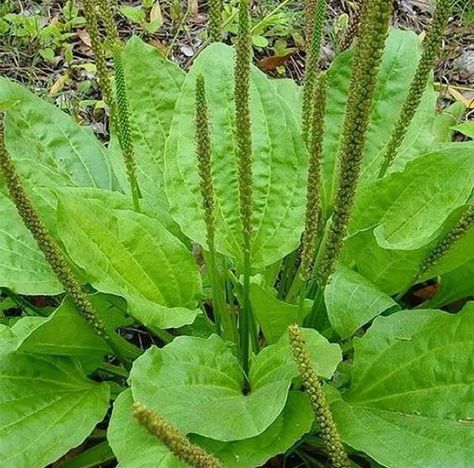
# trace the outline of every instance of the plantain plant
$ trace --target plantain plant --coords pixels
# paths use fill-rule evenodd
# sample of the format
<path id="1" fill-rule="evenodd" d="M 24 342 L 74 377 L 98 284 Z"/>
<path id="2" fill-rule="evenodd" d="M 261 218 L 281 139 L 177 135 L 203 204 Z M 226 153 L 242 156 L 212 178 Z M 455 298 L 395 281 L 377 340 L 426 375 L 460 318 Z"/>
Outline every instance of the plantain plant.
<path id="1" fill-rule="evenodd" d="M 461 467 L 474 465 L 474 303 L 468 301 L 474 294 L 474 142 L 450 142 L 450 122 L 438 112 L 432 73 L 452 1 L 438 0 L 433 24 L 424 41 L 411 32 L 390 28 L 391 1 L 365 0 L 355 29 L 327 71 L 319 70 L 319 55 L 324 38 L 325 0 L 307 2 L 307 67 L 303 87 L 289 79 L 271 79 L 252 65 L 249 0 L 240 0 L 239 33 L 234 46 L 221 43 L 220 1 L 210 2 L 211 39 L 186 72 L 136 36 L 121 44 L 108 0 L 83 3 L 112 135 L 105 145 L 71 117 L 7 78 L 0 78 L 0 169 L 3 176 L 0 186 L 0 285 L 3 297 L 0 330 L 0 466 L 8 468 L 101 466 L 178 468 L 187 466 L 236 468 L 307 466 Z M 47 307 L 34 306 L 36 297 L 46 298 Z M 111 54 L 115 77 L 105 58 Z"/>

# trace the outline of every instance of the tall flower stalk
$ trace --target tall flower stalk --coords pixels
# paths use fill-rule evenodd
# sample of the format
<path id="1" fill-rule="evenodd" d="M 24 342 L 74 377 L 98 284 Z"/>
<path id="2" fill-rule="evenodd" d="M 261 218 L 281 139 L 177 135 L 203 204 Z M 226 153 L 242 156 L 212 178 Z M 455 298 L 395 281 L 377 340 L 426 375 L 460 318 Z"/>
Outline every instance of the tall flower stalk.
<path id="1" fill-rule="evenodd" d="M 135 402 L 132 408 L 132 413 L 135 418 L 147 431 L 156 437 L 178 458 L 193 467 L 198 468 L 222 468 L 221 462 L 213 455 L 207 452 L 202 448 L 190 442 L 186 436 L 171 425 L 162 417 L 152 410 L 141 403 Z"/>
<path id="2" fill-rule="evenodd" d="M 306 52 L 308 53 L 311 46 L 313 29 L 314 23 L 314 17 L 316 5 L 319 0 L 306 0 L 305 5 L 305 44 Z"/>
<path id="3" fill-rule="evenodd" d="M 115 72 L 115 97 L 116 103 L 112 117 L 112 122 L 117 134 L 124 161 L 127 176 L 130 186 L 133 204 L 136 211 L 140 211 L 140 204 L 139 200 L 141 196 L 136 173 L 136 162 L 130 120 L 131 122 L 131 114 L 129 108 L 122 54 L 123 47 L 121 42 L 119 36 L 113 10 L 109 0 L 98 0 L 98 4 L 101 18 L 105 27 L 106 35 L 106 39 L 105 43 L 111 51 Z"/>
<path id="4" fill-rule="evenodd" d="M 438 58 L 441 47 L 443 34 L 449 19 L 453 5 L 453 0 L 437 0 L 436 8 L 433 18 L 431 27 L 424 41 L 423 48 L 423 53 L 417 68 L 406 99 L 397 122 L 392 133 L 384 154 L 382 165 L 379 172 L 379 177 L 383 177 L 393 161 L 398 150 L 403 142 L 409 127 L 419 106 L 431 72 Z"/>
<path id="5" fill-rule="evenodd" d="M 220 42 L 222 35 L 222 14 L 221 16 L 222 8 L 222 0 L 208 0 L 209 31 L 209 38 L 211 42 Z"/>
<path id="6" fill-rule="evenodd" d="M 313 364 L 306 348 L 304 338 L 301 330 L 298 325 L 292 325 L 288 329 L 290 344 L 302 381 L 304 387 L 309 397 L 317 423 L 321 432 L 321 436 L 326 447 L 331 465 L 333 468 L 349 468 L 351 464 L 343 445 L 337 428 L 323 390 L 322 385 L 315 371 Z"/>
<path id="7" fill-rule="evenodd" d="M 122 48 L 119 42 L 113 43 L 113 57 L 115 69 L 116 99 L 117 114 L 116 123 L 116 129 L 126 169 L 127 177 L 131 188 L 132 198 L 135 210 L 140 211 L 140 202 L 139 204 L 140 193 L 136 173 L 136 164 L 132 133 L 130 126 L 130 112 L 128 102 L 124 69 L 122 59 Z"/>
<path id="8" fill-rule="evenodd" d="M 321 73 L 319 78 L 314 97 L 315 105 L 313 111 L 312 122 L 312 137 L 310 143 L 309 160 L 307 180 L 305 227 L 302 238 L 300 274 L 305 283 L 311 277 L 312 267 L 316 251 L 316 240 L 318 232 L 320 211 L 321 209 L 321 162 L 323 145 L 324 127 L 324 119 L 326 107 L 326 102 L 327 82 L 325 73 Z"/>
<path id="9" fill-rule="evenodd" d="M 239 328 L 240 348 L 244 372 L 247 373 L 249 368 L 250 344 L 250 335 L 252 334 L 253 322 L 249 293 L 250 289 L 251 261 L 251 253 L 253 229 L 252 224 L 252 203 L 253 198 L 252 175 L 252 145 L 250 107 L 250 74 L 252 54 L 251 29 L 250 21 L 249 0 L 240 0 L 239 9 L 239 32 L 236 44 L 235 82 L 235 125 L 237 146 L 236 150 L 239 182 L 240 214 L 243 233 L 243 299 L 242 310 L 239 320 Z"/>
<path id="10" fill-rule="evenodd" d="M 312 113 L 315 100 L 314 96 L 319 73 L 319 65 L 322 41 L 324 29 L 324 22 L 326 17 L 327 7 L 327 0 L 318 0 L 314 8 L 314 15 L 313 28 L 311 38 L 311 45 L 307 52 L 303 89 L 302 116 L 302 131 L 304 140 L 308 143 L 308 137 L 311 133 Z"/>
<path id="11" fill-rule="evenodd" d="M 235 341 L 235 327 L 231 316 L 226 306 L 225 295 L 222 279 L 219 275 L 216 264 L 215 237 L 215 200 L 212 173 L 212 153 L 211 136 L 209 120 L 209 112 L 207 104 L 204 75 L 199 75 L 196 79 L 195 106 L 195 132 L 196 150 L 204 216 L 206 227 L 206 239 L 208 252 L 206 256 L 214 304 L 214 315 L 219 333 L 227 340 Z"/>
<path id="12" fill-rule="evenodd" d="M 119 41 L 119 36 L 116 23 L 114 17 L 114 12 L 110 0 L 98 0 L 98 4 L 99 6 L 102 19 L 105 26 L 107 40 L 111 43 Z"/>
<path id="13" fill-rule="evenodd" d="M 425 259 L 421 265 L 417 280 L 418 280 L 438 263 L 454 246 L 461 238 L 465 236 L 470 229 L 474 226 L 474 205 L 470 205 L 453 228 L 444 236 L 441 239 L 435 247 Z"/>
<path id="14" fill-rule="evenodd" d="M 349 89 L 348 101 L 343 130 L 339 161 L 338 184 L 333 203 L 334 209 L 318 255 L 314 271 L 316 280 L 320 288 L 324 288 L 335 267 L 337 261 L 341 252 L 354 201 L 363 158 L 369 121 L 377 77 L 387 33 L 391 10 L 391 3 L 386 0 L 368 0 L 357 43 L 352 68 L 352 76 Z"/>
<path id="15" fill-rule="evenodd" d="M 97 17 L 95 10 L 94 3 L 92 0 L 83 0 L 84 14 L 86 21 L 86 26 L 91 42 L 92 51 L 94 52 L 99 87 L 106 105 L 108 106 L 111 117 L 114 113 L 113 107 L 114 101 L 112 87 L 108 72 L 104 47 L 99 32 Z"/>
<path id="16" fill-rule="evenodd" d="M 351 45 L 355 38 L 358 36 L 361 20 L 364 13 L 364 8 L 368 0 L 359 0 L 357 4 L 357 8 L 353 15 L 349 25 L 342 39 L 339 47 L 340 51 L 344 51 L 348 49 Z"/>

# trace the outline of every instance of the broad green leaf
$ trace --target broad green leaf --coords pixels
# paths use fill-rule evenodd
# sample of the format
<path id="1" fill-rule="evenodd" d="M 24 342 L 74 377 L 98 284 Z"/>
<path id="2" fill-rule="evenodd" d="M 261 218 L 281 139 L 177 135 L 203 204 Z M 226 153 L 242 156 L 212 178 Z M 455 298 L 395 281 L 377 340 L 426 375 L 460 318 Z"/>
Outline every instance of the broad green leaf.
<path id="1" fill-rule="evenodd" d="M 216 43 L 206 48 L 196 59 L 184 82 L 173 119 L 166 147 L 165 166 L 165 182 L 172 215 L 187 236 L 201 245 L 206 245 L 206 229 L 202 211 L 202 201 L 194 142 L 195 88 L 196 76 L 202 73 L 205 77 L 211 129 L 212 157 L 212 167 L 216 204 L 216 247 L 219 252 L 235 257 L 239 262 L 242 258 L 242 228 L 239 212 L 238 182 L 235 149 L 234 120 L 235 109 L 233 68 L 234 64 L 234 52 L 231 47 Z M 278 95 L 271 81 L 260 71 L 253 66 L 251 74 L 251 98 L 253 153 L 253 217 L 254 235 L 252 251 L 252 265 L 256 270 L 274 263 L 299 245 L 305 207 L 306 151 L 291 109 Z"/>
<path id="2" fill-rule="evenodd" d="M 436 237 L 442 225 L 453 211 L 468 201 L 474 185 L 474 159 L 472 155 L 474 147 L 471 143 L 457 143 L 443 146 L 434 151 L 408 163 L 404 171 L 394 173 L 363 188 L 358 197 L 353 211 L 351 224 L 349 229 L 352 234 L 365 230 L 372 229 L 379 245 L 384 248 L 402 250 L 413 250 L 424 246 Z"/>
<path id="3" fill-rule="evenodd" d="M 96 138 L 90 129 L 79 125 L 67 114 L 31 93 L 25 88 L 4 78 L 0 78 L 0 109 L 5 110 L 5 144 L 16 164 L 17 168 L 25 183 L 26 188 L 45 221 L 48 229 L 54 233 L 51 210 L 37 193 L 38 188 L 45 187 L 84 186 L 97 187 L 110 190 L 117 188 L 117 182 L 112 170 L 107 152 Z M 5 229 L 0 234 L 0 248 L 4 253 L 0 268 L 0 285 L 19 293 L 31 295 L 38 294 L 50 295 L 60 293 L 62 288 L 52 274 L 42 255 L 8 199 L 4 198 L 6 192 L 2 186 L 4 193 L 0 193 L 0 211 L 8 213 L 1 218 L 8 220 L 4 222 Z"/>
<path id="4" fill-rule="evenodd" d="M 290 79 L 273 79 L 272 83 L 280 97 L 285 101 L 292 111 L 294 116 L 298 125 L 302 120 L 301 114 L 302 112 L 302 95 L 301 88 L 294 80 Z"/>
<path id="5" fill-rule="evenodd" d="M 4 467 L 26 468 L 47 466 L 72 449 L 81 444 L 94 428 L 104 417 L 108 407 L 109 397 L 109 388 L 107 384 L 94 382 L 86 378 L 83 371 L 74 360 L 62 357 L 35 356 L 18 353 L 11 353 L 0 358 L 0 465 Z"/>
<path id="6" fill-rule="evenodd" d="M 4 355 L 14 350 L 17 346 L 18 338 L 12 331 L 10 327 L 2 324 L 0 324 L 0 359 Z"/>
<path id="7" fill-rule="evenodd" d="M 266 347 L 254 358 L 250 372 L 250 378 L 255 383 L 261 384 L 264 381 L 276 378 L 276 376 L 288 376 L 289 379 L 299 375 L 290 346 L 288 335 L 286 332 L 279 340 L 276 344 Z M 331 343 L 323 336 L 313 329 L 303 329 L 302 330 L 305 339 L 305 343 L 315 368 L 316 373 L 321 377 L 325 379 L 330 379 L 333 375 L 342 358 L 341 350 L 339 345 L 335 343 Z"/>
<path id="8" fill-rule="evenodd" d="M 133 210 L 133 202 L 131 197 L 119 192 L 87 187 L 59 187 L 55 188 L 39 188 L 33 189 L 35 194 L 36 202 L 41 204 L 41 213 L 51 231 L 56 231 L 56 225 L 58 197 L 61 193 L 79 199 L 96 200 L 107 205 L 108 208 L 119 210 Z M 157 209 L 157 205 L 153 203 L 147 198 L 141 200 L 140 208 L 142 213 L 151 218 L 156 219 L 177 237 L 185 239 L 179 228 L 168 215 L 164 214 Z"/>
<path id="9" fill-rule="evenodd" d="M 397 303 L 389 296 L 381 291 L 368 280 L 356 272 L 342 265 L 339 264 L 324 292 L 327 313 L 330 322 L 335 331 L 344 339 L 350 337 L 354 332 L 377 316 L 387 310 L 397 306 Z"/>
<path id="10" fill-rule="evenodd" d="M 362 185 L 375 179 L 382 161 L 384 147 L 387 144 L 404 102 L 421 53 L 421 44 L 416 34 L 410 31 L 392 30 L 388 37 L 378 77 L 365 151 L 361 180 Z M 323 197 L 325 208 L 329 207 L 332 200 L 336 182 L 338 166 L 337 161 L 351 73 L 350 69 L 353 49 L 339 55 L 334 61 L 327 73 L 328 79 L 328 91 L 323 154 Z M 419 108 L 398 155 L 401 160 L 405 161 L 421 151 L 431 142 L 431 131 L 435 108 L 435 94 L 430 80 Z"/>
<path id="11" fill-rule="evenodd" d="M 123 52 L 124 68 L 130 112 L 130 118 L 137 170 L 137 178 L 140 189 L 145 202 L 153 206 L 164 217 L 169 217 L 167 203 L 163 188 L 164 152 L 165 142 L 168 135 L 175 107 L 185 75 L 183 71 L 174 63 L 165 58 L 159 50 L 145 43 L 139 37 L 132 37 L 127 43 Z M 126 192 L 130 191 L 118 139 L 114 136 L 111 142 L 111 153 L 115 171 L 118 175 L 122 187 Z"/>
<path id="12" fill-rule="evenodd" d="M 114 453 L 117 458 L 118 464 L 117 468 L 186 468 L 189 466 L 176 458 L 156 437 L 152 435 L 134 419 L 131 412 L 131 408 L 133 401 L 131 390 L 128 389 L 120 394 L 114 404 L 107 434 L 108 441 Z"/>
<path id="13" fill-rule="evenodd" d="M 129 20 L 135 23 L 142 24 L 145 20 L 145 14 L 144 10 L 140 7 L 126 6 L 122 6 L 119 10 L 121 14 Z"/>
<path id="14" fill-rule="evenodd" d="M 222 442 L 204 438 L 199 436 L 191 435 L 192 440 L 217 456 L 226 468 L 250 468 L 262 466 L 272 457 L 284 453 L 306 433 L 310 431 L 313 421 L 313 413 L 308 399 L 303 393 L 290 391 L 287 403 L 281 414 L 277 418 L 263 433 L 256 437 L 234 442 Z"/>
<path id="15" fill-rule="evenodd" d="M 474 139 L 474 122 L 464 122 L 457 125 L 453 127 L 453 131 L 454 130 L 472 139 Z"/>
<path id="16" fill-rule="evenodd" d="M 354 448 L 363 451 L 383 465 L 393 467 L 424 467 L 471 466 L 474 462 L 474 426 L 472 422 L 474 411 L 474 342 L 472 331 L 474 324 L 474 303 L 469 303 L 461 313 L 453 315 L 433 310 L 402 311 L 385 318 L 378 318 L 364 337 L 354 342 L 354 361 L 351 386 L 348 391 L 332 402 L 332 410 L 344 441 Z"/>
<path id="17" fill-rule="evenodd" d="M 179 337 L 162 349 L 151 348 L 135 362 L 131 372 L 131 383 L 134 399 L 142 402 L 156 410 L 170 422 L 185 433 L 193 433 L 221 441 L 233 441 L 251 438 L 263 433 L 275 420 L 284 408 L 291 382 L 298 374 L 287 339 L 275 345 L 264 348 L 252 361 L 249 378 L 250 392 L 244 395 L 244 378 L 239 362 L 232 352 L 216 334 L 207 339 L 184 336 Z M 330 344 L 314 330 L 306 330 L 308 348 L 317 356 L 317 372 L 330 378 L 341 358 L 339 346 Z"/>
<path id="18" fill-rule="evenodd" d="M 307 398 L 300 392 L 289 392 L 288 401 L 284 409 L 271 426 L 259 436 L 239 441 L 229 442 L 222 442 L 191 434 L 190 438 L 192 442 L 201 446 L 211 453 L 215 454 L 226 468 L 250 468 L 262 465 L 269 459 L 279 453 L 283 453 L 311 429 L 313 420 L 312 411 Z M 131 391 L 127 390 L 121 394 L 115 402 L 108 433 L 108 439 L 119 462 L 118 468 L 179 468 L 187 466 L 174 457 L 166 447 L 155 437 L 151 435 L 132 417 L 130 409 L 133 401 Z"/>
<path id="19" fill-rule="evenodd" d="M 411 285 L 418 273 L 421 264 L 427 253 L 427 246 L 417 250 L 400 250 L 384 249 L 378 245 L 373 233 L 369 230 L 360 232 L 346 240 L 344 248 L 344 256 L 343 263 L 359 272 L 363 276 L 373 283 L 376 287 L 388 295 L 392 295 L 402 291 Z"/>
<path id="20" fill-rule="evenodd" d="M 43 172 L 49 172 L 55 177 L 59 176 L 63 181 L 63 185 L 74 185 L 104 188 L 110 190 L 115 188 L 116 182 L 106 151 L 89 128 L 80 126 L 67 114 L 31 93 L 25 88 L 5 78 L 0 78 L 0 108 L 5 110 L 5 143 L 8 150 L 14 160 L 18 161 L 19 172 L 28 174 L 31 161 L 34 167 L 43 166 Z M 48 187 L 48 181 L 44 180 L 43 184 Z"/>
<path id="21" fill-rule="evenodd" d="M 34 317 L 24 317 L 13 326 L 12 330 L 16 335 L 21 336 L 17 349 L 24 352 L 39 354 L 63 356 L 90 357 L 95 356 L 98 361 L 111 351 L 104 341 L 94 333 L 89 325 L 67 298 L 56 311 L 46 318 Z"/>
<path id="22" fill-rule="evenodd" d="M 58 229 L 62 240 L 72 260 L 84 271 L 87 281 L 99 291 L 120 296 L 127 301 L 130 314 L 137 320 L 151 329 L 177 327 L 191 323 L 199 312 L 195 310 L 201 291 L 201 282 L 198 268 L 191 253 L 170 233 L 157 221 L 146 216 L 129 210 L 112 210 L 98 200 L 82 199 L 79 204 L 76 198 L 63 193 L 59 198 L 58 219 Z"/>
<path id="23" fill-rule="evenodd" d="M 0 193 L 0 217 L 2 221 L 0 229 L 0 286 L 7 288 L 18 294 L 33 295 L 37 294 L 48 295 L 54 295 L 62 292 L 62 287 L 54 275 L 50 267 L 29 231 L 25 228 L 12 202 Z"/>
<path id="24" fill-rule="evenodd" d="M 388 250 L 379 246 L 371 230 L 360 232 L 346 240 L 344 251 L 343 263 L 353 268 L 368 279 L 382 291 L 390 295 L 403 291 L 408 287 L 413 284 L 418 275 L 420 267 L 423 261 L 456 223 L 466 207 L 464 206 L 452 212 L 444 224 L 437 238 L 425 246 L 415 250 Z M 474 254 L 472 246 L 473 234 L 471 229 L 465 236 L 458 240 L 438 262 L 420 278 L 421 281 L 435 277 L 457 268 L 472 258 Z"/>
<path id="25" fill-rule="evenodd" d="M 287 332 L 288 326 L 294 324 L 302 324 L 303 320 L 310 311 L 312 302 L 306 301 L 302 311 L 298 305 L 291 304 L 278 299 L 275 294 L 270 289 L 256 283 L 252 283 L 250 287 L 250 298 L 253 312 L 259 323 L 263 331 L 267 344 L 273 344 L 283 335 Z"/>

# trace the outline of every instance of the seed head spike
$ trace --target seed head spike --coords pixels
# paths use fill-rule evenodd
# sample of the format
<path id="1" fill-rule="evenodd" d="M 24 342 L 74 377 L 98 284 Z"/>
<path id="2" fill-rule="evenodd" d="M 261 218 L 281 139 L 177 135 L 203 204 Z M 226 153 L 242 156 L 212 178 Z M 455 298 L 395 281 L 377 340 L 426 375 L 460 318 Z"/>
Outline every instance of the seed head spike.
<path id="1" fill-rule="evenodd" d="M 210 454 L 200 447 L 191 443 L 186 436 L 171 425 L 162 417 L 152 410 L 141 403 L 135 402 L 132 408 L 132 414 L 145 429 L 160 440 L 176 457 L 196 468 L 222 468 L 222 464 L 214 455 Z"/>
<path id="2" fill-rule="evenodd" d="M 351 464 L 342 443 L 337 427 L 335 423 L 328 403 L 325 396 L 320 380 L 316 373 L 310 357 L 305 345 L 304 337 L 300 328 L 297 324 L 288 327 L 289 338 L 291 349 L 301 377 L 303 385 L 310 399 L 315 417 L 321 431 L 321 435 L 326 447 L 332 467 L 337 468 L 349 468 Z"/>

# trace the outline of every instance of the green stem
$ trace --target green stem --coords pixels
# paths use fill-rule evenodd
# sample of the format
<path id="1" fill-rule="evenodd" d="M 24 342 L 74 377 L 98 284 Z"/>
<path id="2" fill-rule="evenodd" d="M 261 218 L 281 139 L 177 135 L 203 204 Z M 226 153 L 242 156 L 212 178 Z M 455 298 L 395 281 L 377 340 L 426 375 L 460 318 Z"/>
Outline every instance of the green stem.
<path id="1" fill-rule="evenodd" d="M 242 362 L 244 373 L 248 376 L 250 353 L 250 338 L 252 318 L 250 299 L 250 255 L 246 254 L 244 259 L 243 278 L 243 292 L 242 311 L 240 319 L 241 322 L 239 331 L 240 335 L 240 345 L 242 358 Z"/>
<path id="2" fill-rule="evenodd" d="M 206 258 L 211 286 L 213 299 L 214 315 L 219 334 L 223 337 L 224 340 L 234 342 L 236 341 L 236 331 L 235 324 L 227 307 L 225 296 L 224 284 L 220 275 L 219 274 L 216 263 L 216 257 L 214 252 L 208 252 L 205 256 Z"/>
<path id="3" fill-rule="evenodd" d="M 311 311 L 305 321 L 305 325 L 311 328 L 321 330 L 326 323 L 326 315 L 324 309 L 324 297 L 323 288 L 317 287 Z"/>

